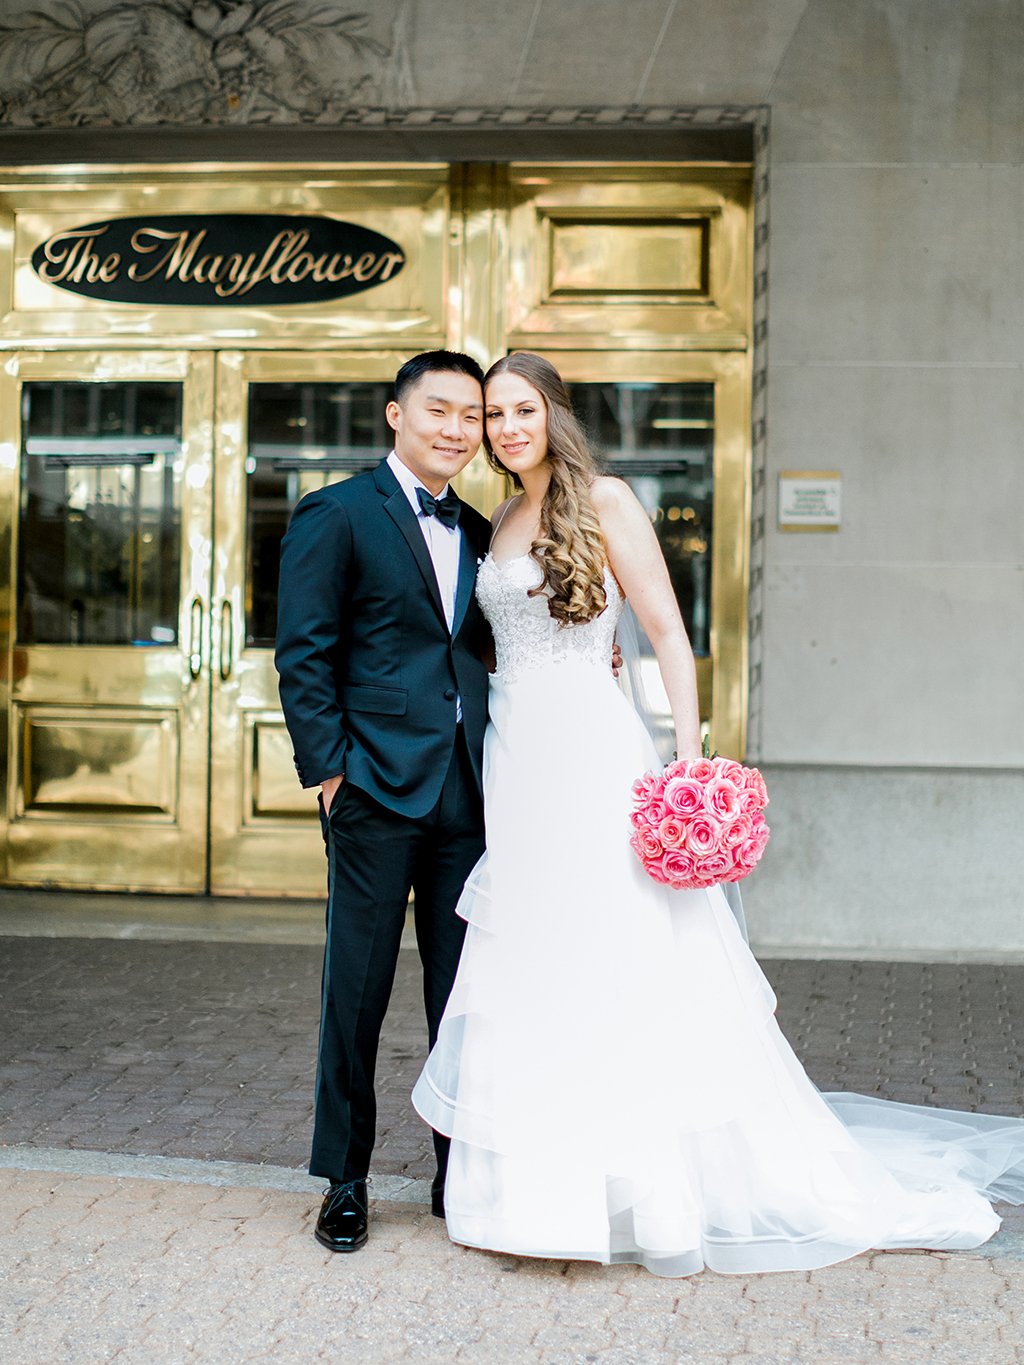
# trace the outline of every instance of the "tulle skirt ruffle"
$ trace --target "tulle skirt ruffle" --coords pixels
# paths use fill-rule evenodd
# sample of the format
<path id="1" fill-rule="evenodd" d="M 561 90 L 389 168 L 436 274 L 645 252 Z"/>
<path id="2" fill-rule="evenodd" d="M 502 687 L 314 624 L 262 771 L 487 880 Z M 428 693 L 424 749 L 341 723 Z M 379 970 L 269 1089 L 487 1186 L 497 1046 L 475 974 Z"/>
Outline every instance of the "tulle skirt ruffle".
<path id="1" fill-rule="evenodd" d="M 773 991 L 748 949 L 721 890 L 676 892 L 652 883 L 627 844 L 630 782 L 657 761 L 646 731 L 608 672 L 571 661 L 493 685 L 484 767 L 488 850 L 469 878 L 458 909 L 469 925 L 460 968 L 439 1034 L 412 1098 L 424 1120 L 453 1139 L 445 1198 L 449 1233 L 459 1243 L 530 1256 L 640 1263 L 660 1275 L 683 1276 L 707 1267 L 731 1273 L 815 1268 L 875 1247 L 971 1248 L 985 1242 L 1000 1226 L 989 1199 L 1024 1202 L 1024 1122 L 896 1104 L 858 1095 L 821 1095 L 809 1080 L 774 1021 Z"/>

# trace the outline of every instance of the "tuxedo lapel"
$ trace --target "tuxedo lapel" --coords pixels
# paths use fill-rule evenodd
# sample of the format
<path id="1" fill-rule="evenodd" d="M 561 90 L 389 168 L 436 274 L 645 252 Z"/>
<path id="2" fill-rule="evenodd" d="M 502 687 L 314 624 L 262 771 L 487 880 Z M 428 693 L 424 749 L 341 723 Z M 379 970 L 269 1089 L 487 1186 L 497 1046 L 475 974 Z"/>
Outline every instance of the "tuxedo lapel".
<path id="1" fill-rule="evenodd" d="M 397 480 L 385 461 L 374 472 L 374 478 L 378 488 L 385 496 L 384 509 L 394 522 L 407 542 L 426 586 L 432 603 L 443 624 L 447 627 L 434 567 L 418 519 Z"/>
<path id="2" fill-rule="evenodd" d="M 453 622 L 451 633 L 453 637 L 457 635 L 463 621 L 472 596 L 476 578 L 477 564 L 475 549 L 470 538 L 465 529 L 460 529 L 460 552 Z"/>

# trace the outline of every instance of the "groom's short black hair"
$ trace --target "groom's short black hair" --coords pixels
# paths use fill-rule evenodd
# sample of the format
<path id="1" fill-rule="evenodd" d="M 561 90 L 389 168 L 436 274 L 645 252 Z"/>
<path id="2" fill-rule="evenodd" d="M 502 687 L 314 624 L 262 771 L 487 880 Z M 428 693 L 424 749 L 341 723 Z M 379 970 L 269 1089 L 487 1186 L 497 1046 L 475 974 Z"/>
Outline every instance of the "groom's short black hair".
<path id="1" fill-rule="evenodd" d="M 404 363 L 397 372 L 394 385 L 394 400 L 401 404 L 408 393 L 424 375 L 433 372 L 454 372 L 467 375 L 483 386 L 484 373 L 481 366 L 471 357 L 462 353 L 441 349 L 419 353 Z"/>

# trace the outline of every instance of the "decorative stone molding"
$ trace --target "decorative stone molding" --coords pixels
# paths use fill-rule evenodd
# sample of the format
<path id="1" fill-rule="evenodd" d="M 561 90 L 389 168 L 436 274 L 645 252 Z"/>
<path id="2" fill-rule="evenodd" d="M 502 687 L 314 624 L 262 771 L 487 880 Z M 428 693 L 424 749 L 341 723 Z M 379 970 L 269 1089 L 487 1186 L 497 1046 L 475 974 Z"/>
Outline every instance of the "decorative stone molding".
<path id="1" fill-rule="evenodd" d="M 341 0 L 120 0 L 98 7 L 85 0 L 37 0 L 33 6 L 0 21 L 0 124 L 21 128 L 340 122 L 345 113 L 360 102 L 411 103 L 414 99 L 408 57 L 407 0 L 379 0 L 372 13 L 349 10 Z"/>
<path id="2" fill-rule="evenodd" d="M 472 128 L 545 127 L 556 129 L 575 128 L 593 128 L 654 127 L 668 129 L 675 127 L 716 127 L 750 125 L 757 126 L 765 111 L 762 105 L 718 105 L 666 107 L 627 107 L 594 105 L 535 108 L 515 106 L 471 106 L 451 108 L 388 108 L 383 106 L 352 108 L 343 115 L 341 122 L 347 125 L 413 128 L 448 126 Z"/>
<path id="3" fill-rule="evenodd" d="M 540 109 L 516 107 L 417 108 L 410 49 L 410 0 L 378 0 L 370 11 L 349 10 L 347 0 L 141 0 L 37 0 L 17 13 L 0 19 L 0 126 L 38 128 L 279 124 L 414 127 L 444 126 L 507 127 L 717 126 L 754 123 L 758 106 L 616 107 L 580 106 Z"/>
<path id="4" fill-rule="evenodd" d="M 753 275 L 754 279 L 751 432 L 752 457 L 751 540 L 749 551 L 747 756 L 758 762 L 762 749 L 762 689 L 764 573 L 766 543 L 767 489 L 767 411 L 769 199 L 769 109 L 761 105 L 754 112 L 754 224 Z"/>

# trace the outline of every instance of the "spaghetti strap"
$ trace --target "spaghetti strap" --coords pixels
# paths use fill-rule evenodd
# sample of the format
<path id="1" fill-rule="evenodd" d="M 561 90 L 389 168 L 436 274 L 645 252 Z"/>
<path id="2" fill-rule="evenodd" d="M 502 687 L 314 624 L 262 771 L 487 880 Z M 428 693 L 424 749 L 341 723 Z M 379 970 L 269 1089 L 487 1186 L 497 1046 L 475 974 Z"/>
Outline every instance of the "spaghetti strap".
<path id="1" fill-rule="evenodd" d="M 492 529 L 490 543 L 492 544 L 508 511 L 511 506 L 512 502 L 516 500 L 515 496 L 508 499 L 500 515 L 496 524 Z"/>

